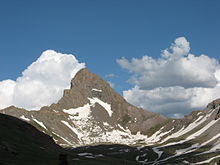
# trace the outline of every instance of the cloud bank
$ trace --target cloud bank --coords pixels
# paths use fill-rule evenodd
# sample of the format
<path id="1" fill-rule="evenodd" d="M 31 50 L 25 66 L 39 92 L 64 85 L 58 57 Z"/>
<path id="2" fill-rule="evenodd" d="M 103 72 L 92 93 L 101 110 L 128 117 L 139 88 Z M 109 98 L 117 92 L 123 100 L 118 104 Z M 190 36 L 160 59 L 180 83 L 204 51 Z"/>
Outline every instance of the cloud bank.
<path id="1" fill-rule="evenodd" d="M 39 109 L 43 106 L 49 105 L 56 102 L 61 98 L 63 94 L 63 90 L 69 88 L 71 80 L 79 70 L 85 67 L 85 63 L 79 63 L 75 56 L 70 54 L 64 54 L 56 52 L 52 50 L 47 50 L 42 53 L 40 57 L 23 71 L 22 76 L 17 78 L 16 81 L 8 80 L 0 81 L 0 109 L 2 109 L 12 105 L 30 110 L 35 110 Z"/>
<path id="2" fill-rule="evenodd" d="M 129 61 L 128 59 L 124 58 L 118 59 L 117 62 L 121 67 L 127 70 L 132 74 L 128 81 L 135 86 L 131 89 L 122 92 L 127 101 L 137 106 L 172 117 L 181 117 L 193 110 L 204 108 L 206 104 L 220 96 L 220 65 L 218 60 L 204 55 L 196 56 L 190 53 L 190 44 L 183 36 L 175 40 L 171 46 L 163 51 L 160 58 L 156 59 L 148 56 L 144 56 L 140 59 L 134 58 Z"/>

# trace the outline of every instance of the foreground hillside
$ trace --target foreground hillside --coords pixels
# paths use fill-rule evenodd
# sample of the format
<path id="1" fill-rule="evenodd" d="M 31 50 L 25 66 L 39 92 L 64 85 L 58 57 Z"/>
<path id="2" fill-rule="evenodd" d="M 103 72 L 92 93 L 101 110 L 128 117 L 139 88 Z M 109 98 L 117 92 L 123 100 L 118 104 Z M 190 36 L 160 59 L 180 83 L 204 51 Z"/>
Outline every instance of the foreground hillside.
<path id="1" fill-rule="evenodd" d="M 9 115 L 0 114 L 0 165 L 67 165 L 67 163 L 70 165 L 80 164 L 103 165 L 110 165 L 115 162 L 119 165 L 123 165 L 125 161 L 128 165 L 132 165 L 139 164 L 134 160 L 126 160 L 126 158 L 130 156 L 128 155 L 123 159 L 117 155 L 114 155 L 114 149 L 107 154 L 100 154 L 104 152 L 108 150 L 112 146 L 104 146 L 106 147 L 97 146 L 92 150 L 93 154 L 89 156 L 87 153 L 91 151 L 91 149 L 87 148 L 64 149 L 59 146 L 53 141 L 51 137 L 39 131 L 34 127 L 27 123 L 14 117 L 8 116 Z"/>
<path id="2" fill-rule="evenodd" d="M 115 144 L 90 146 L 85 146 L 81 147 L 64 149 L 55 144 L 51 138 L 25 122 L 10 116 L 0 114 L 0 128 L 1 132 L 0 145 L 0 164 L 3 165 L 41 165 L 67 165 L 65 164 L 74 165 L 74 164 L 81 165 L 110 165 L 115 164 L 119 165 L 158 164 L 178 164 L 182 165 L 187 164 L 214 164 L 220 160 L 220 151 L 214 149 L 218 146 L 196 144 L 185 142 L 181 143 L 179 142 L 156 146 L 140 146 L 138 147 Z M 208 144 L 211 140 L 205 142 Z"/>
<path id="3" fill-rule="evenodd" d="M 42 164 L 48 161 L 48 164 L 58 164 L 59 153 L 60 153 L 64 150 L 55 143 L 52 138 L 39 131 L 34 127 L 30 125 L 23 121 L 13 117 L 1 114 L 0 115 L 0 165 L 15 164 L 13 165 L 20 164 L 26 165 L 35 164 Z"/>

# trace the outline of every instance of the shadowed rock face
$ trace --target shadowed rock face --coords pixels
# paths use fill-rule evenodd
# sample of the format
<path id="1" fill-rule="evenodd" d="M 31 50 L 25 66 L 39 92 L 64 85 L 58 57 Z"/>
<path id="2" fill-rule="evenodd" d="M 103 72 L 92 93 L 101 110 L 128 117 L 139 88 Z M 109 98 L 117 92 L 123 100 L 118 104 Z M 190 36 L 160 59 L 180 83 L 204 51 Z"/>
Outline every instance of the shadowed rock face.
<path id="1" fill-rule="evenodd" d="M 58 144 L 65 145 L 81 145 L 95 143 L 106 143 L 110 142 L 121 143 L 135 143 L 140 140 L 137 136 L 133 137 L 138 131 L 141 134 L 147 134 L 150 128 L 152 128 L 159 124 L 161 124 L 168 120 L 167 118 L 156 113 L 150 112 L 134 106 L 126 102 L 126 100 L 112 89 L 108 83 L 95 74 L 91 73 L 88 69 L 81 69 L 71 81 L 71 88 L 65 90 L 62 98 L 57 103 L 50 106 L 43 107 L 38 111 L 27 111 L 23 109 L 19 109 L 13 106 L 2 110 L 2 112 L 25 120 L 51 136 L 56 140 Z"/>

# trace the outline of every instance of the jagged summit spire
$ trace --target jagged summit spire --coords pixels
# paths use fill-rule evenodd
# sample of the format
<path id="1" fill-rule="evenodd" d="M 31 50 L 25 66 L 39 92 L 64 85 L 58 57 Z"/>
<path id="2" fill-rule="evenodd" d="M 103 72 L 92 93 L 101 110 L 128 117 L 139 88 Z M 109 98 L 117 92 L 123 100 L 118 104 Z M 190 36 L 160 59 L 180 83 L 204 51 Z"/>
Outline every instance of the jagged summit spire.
<path id="1" fill-rule="evenodd" d="M 75 86 L 80 87 L 78 86 L 82 87 L 84 84 L 84 88 L 86 83 L 87 84 L 86 88 L 103 88 L 103 84 L 106 87 L 110 87 L 110 86 L 107 82 L 102 79 L 97 75 L 93 73 L 90 72 L 88 68 L 84 68 L 80 70 L 75 76 L 72 80 L 71 83 L 71 88 L 73 88 Z"/>
<path id="2" fill-rule="evenodd" d="M 114 91 L 108 83 L 97 75 L 93 73 L 90 72 L 88 68 L 83 68 L 78 72 L 72 80 L 71 83 L 71 88 L 67 90 L 64 91 L 64 95 L 63 96 L 58 103 L 58 105 L 62 105 L 63 106 L 61 107 L 66 109 L 80 107 L 84 105 L 89 102 L 88 98 L 92 98 L 95 97 L 100 99 L 105 102 L 109 103 L 118 102 L 126 102 L 124 98 L 120 95 Z"/>

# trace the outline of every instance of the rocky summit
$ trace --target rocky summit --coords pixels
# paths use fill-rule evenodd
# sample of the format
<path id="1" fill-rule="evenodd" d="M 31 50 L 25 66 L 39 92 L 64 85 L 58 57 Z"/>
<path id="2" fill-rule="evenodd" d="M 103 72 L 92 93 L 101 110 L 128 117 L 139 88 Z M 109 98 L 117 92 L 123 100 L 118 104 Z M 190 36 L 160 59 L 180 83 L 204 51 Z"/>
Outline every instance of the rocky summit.
<path id="1" fill-rule="evenodd" d="M 46 134 L 52 137 L 57 144 L 64 147 L 74 147 L 73 152 L 78 152 L 85 158 L 95 159 L 96 152 L 102 150 L 102 155 L 108 157 L 112 155 L 120 155 L 132 162 L 143 164 L 213 164 L 217 162 L 220 157 L 220 99 L 216 100 L 211 103 L 203 110 L 199 111 L 195 111 L 181 119 L 171 119 L 152 112 L 138 108 L 130 104 L 121 96 L 114 91 L 108 83 L 95 74 L 91 73 L 88 69 L 81 69 L 71 81 L 71 88 L 64 91 L 63 96 L 57 103 L 44 107 L 37 111 L 29 111 L 12 106 L 0 111 L 1 113 L 11 115 L 27 122 Z M 87 150 L 91 151 L 86 154 Z M 127 146 L 119 146 L 123 144 Z"/>

